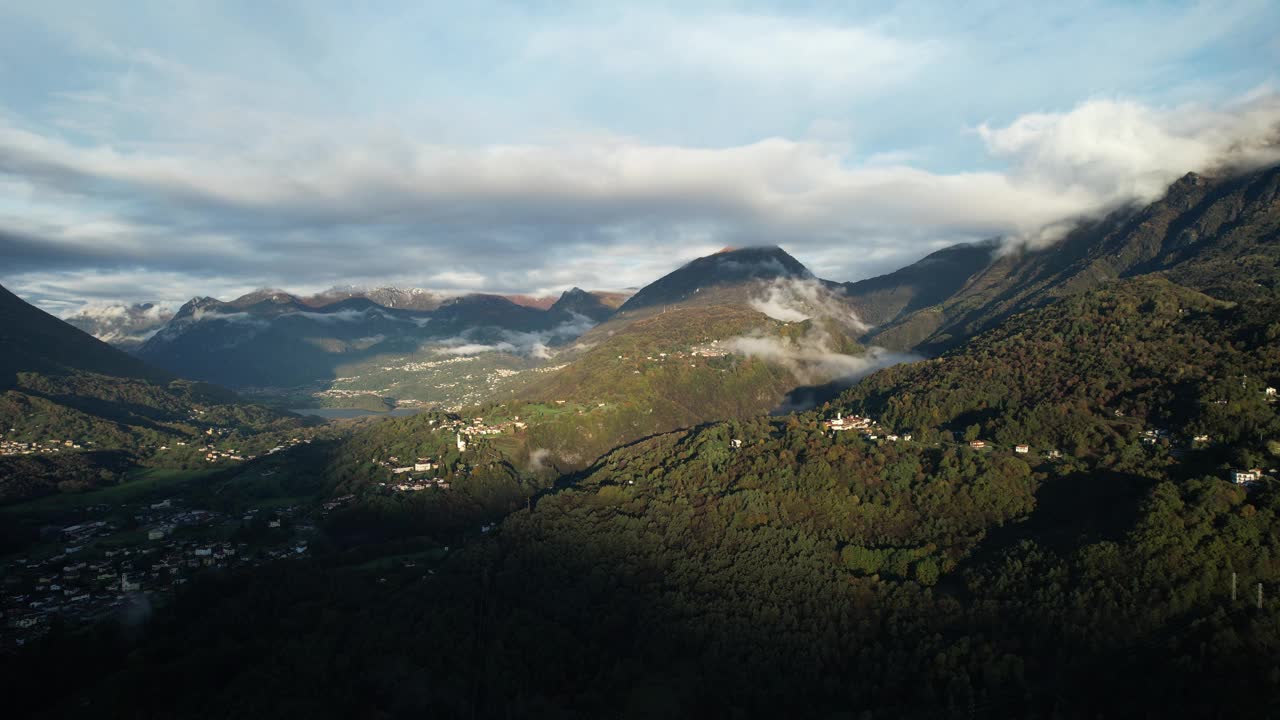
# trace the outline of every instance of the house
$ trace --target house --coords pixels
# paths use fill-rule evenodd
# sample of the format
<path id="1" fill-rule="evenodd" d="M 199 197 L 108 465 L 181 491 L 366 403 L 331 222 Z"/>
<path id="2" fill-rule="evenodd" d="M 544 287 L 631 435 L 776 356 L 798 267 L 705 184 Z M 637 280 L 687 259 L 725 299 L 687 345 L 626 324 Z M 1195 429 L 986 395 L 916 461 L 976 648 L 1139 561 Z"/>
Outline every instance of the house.
<path id="1" fill-rule="evenodd" d="M 1252 469 L 1248 470 L 1237 470 L 1232 473 L 1233 482 L 1240 485 L 1244 485 L 1254 483 L 1261 479 L 1262 475 L 1260 469 Z"/>
<path id="2" fill-rule="evenodd" d="M 742 447 L 742 439 L 731 439 L 730 443 L 732 448 L 737 449 Z"/>
<path id="3" fill-rule="evenodd" d="M 456 445 L 459 452 L 465 452 L 467 448 L 467 443 L 462 437 L 461 433 L 456 433 Z"/>
<path id="4" fill-rule="evenodd" d="M 1022 454 L 1028 454 L 1030 449 L 1028 445 L 1024 444 L 1019 444 L 1015 446 L 1015 453 Z"/>
<path id="5" fill-rule="evenodd" d="M 974 440 L 969 442 L 969 446 L 973 449 L 981 449 L 986 447 L 985 441 L 981 440 Z"/>
<path id="6" fill-rule="evenodd" d="M 1267 387 L 1264 391 L 1264 395 L 1268 398 L 1276 398 L 1278 393 L 1277 389 L 1274 387 Z"/>
<path id="7" fill-rule="evenodd" d="M 159 540 L 164 538 L 166 534 L 166 530 L 163 528 L 153 528 L 148 531 L 148 540 Z"/>
<path id="8" fill-rule="evenodd" d="M 1205 443 L 1210 442 L 1210 436 L 1206 434 L 1201 434 L 1193 437 L 1193 442 L 1200 443 Z"/>

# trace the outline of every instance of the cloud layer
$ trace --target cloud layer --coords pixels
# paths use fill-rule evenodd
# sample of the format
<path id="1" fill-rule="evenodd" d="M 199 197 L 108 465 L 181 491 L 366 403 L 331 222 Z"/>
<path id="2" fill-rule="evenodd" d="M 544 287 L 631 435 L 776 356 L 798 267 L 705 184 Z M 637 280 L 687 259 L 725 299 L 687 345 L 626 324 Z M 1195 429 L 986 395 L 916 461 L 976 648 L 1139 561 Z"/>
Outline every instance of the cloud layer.
<path id="1" fill-rule="evenodd" d="M 150 37 L 124 13 L 83 17 L 51 7 L 0 12 L 0 131 L 0 281 L 55 311 L 70 312 L 87 300 L 180 302 L 193 295 L 229 296 L 268 284 L 306 293 L 345 284 L 545 293 L 575 285 L 604 289 L 643 285 L 691 258 L 727 245 L 780 244 L 822 276 L 844 281 L 890 270 L 949 243 L 999 235 L 1039 243 L 1073 220 L 1152 198 L 1179 175 L 1275 162 L 1280 100 L 1271 85 L 1280 47 L 1255 28 L 1275 7 L 1244 0 L 1207 10 L 1085 8 L 1096 24 L 988 7 L 989 32 L 911 13 L 865 17 L 804 14 L 787 9 L 688 11 L 647 7 L 609 11 L 574 5 L 552 18 L 506 5 L 472 17 L 425 7 L 351 17 L 301 9 L 252 38 L 237 32 L 237 18 L 199 7 L 150 9 L 172 35 Z M 59 70 L 46 76 L 5 74 L 23 47 Z M 235 35 L 256 52 L 251 65 L 205 44 Z M 1153 41 L 1136 50 L 1123 38 L 1140 27 Z M 1008 45 L 1008 37 L 1030 37 L 1039 51 Z M 1047 96 L 1045 77 L 1059 77 L 1059 96 Z M 209 37 L 178 32 L 191 26 L 215 29 Z"/>

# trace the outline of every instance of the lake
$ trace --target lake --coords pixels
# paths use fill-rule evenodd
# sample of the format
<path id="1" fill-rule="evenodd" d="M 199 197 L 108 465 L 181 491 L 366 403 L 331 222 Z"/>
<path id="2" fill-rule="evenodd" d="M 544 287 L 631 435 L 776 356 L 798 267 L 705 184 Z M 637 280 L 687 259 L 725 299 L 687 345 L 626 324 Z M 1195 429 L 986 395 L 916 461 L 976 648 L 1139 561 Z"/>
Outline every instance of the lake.
<path id="1" fill-rule="evenodd" d="M 303 409 L 293 409 L 289 411 L 302 415 L 307 415 L 330 419 L 344 419 L 369 416 L 386 417 L 406 417 L 422 411 L 417 408 L 399 408 L 388 411 L 381 412 L 355 408 L 307 408 Z"/>

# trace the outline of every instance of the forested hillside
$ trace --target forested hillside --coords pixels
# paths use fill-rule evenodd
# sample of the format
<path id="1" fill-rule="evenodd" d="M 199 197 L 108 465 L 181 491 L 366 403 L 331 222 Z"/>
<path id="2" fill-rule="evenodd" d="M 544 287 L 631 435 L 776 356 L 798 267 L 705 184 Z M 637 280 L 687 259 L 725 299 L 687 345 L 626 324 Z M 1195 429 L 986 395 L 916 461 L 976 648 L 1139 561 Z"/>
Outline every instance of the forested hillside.
<path id="1" fill-rule="evenodd" d="M 915 348 L 932 355 L 992 327 L 1010 315 L 1098 287 L 1107 281 L 1161 271 L 1180 284 L 1228 300 L 1241 300 L 1276 285 L 1275 269 L 1280 259 L 1280 166 L 1248 173 L 1210 178 L 1191 173 L 1171 185 L 1163 198 L 1143 208 L 1123 208 L 1102 219 L 1080 224 L 1061 240 L 1041 249 L 1030 250 L 1012 245 L 985 269 L 970 278 L 955 294 L 929 307 L 922 308 L 871 332 L 866 341 L 896 349 Z"/>
<path id="2" fill-rule="evenodd" d="M 148 365 L 39 310 L 0 287 L 0 441 L 0 503 L 62 490 L 74 490 L 118 482 L 132 462 L 153 455 L 157 448 L 179 440 L 196 440 L 213 427 L 225 432 L 252 433 L 301 427 L 302 419 L 241 402 L 233 393 L 215 386 L 182 380 Z"/>

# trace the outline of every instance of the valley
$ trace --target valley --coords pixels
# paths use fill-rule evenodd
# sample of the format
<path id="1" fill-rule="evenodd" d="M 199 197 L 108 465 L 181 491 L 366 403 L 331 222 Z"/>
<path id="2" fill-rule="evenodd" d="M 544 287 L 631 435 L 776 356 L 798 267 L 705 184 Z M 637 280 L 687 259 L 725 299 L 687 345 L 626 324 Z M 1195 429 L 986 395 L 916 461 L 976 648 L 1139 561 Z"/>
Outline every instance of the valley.
<path id="1" fill-rule="evenodd" d="M 1275 673 L 1258 659 L 1275 640 L 1275 602 L 1251 603 L 1228 587 L 1277 588 L 1280 551 L 1280 286 L 1275 168 L 1228 180 L 1183 179 L 1159 202 L 1080 229 L 1049 249 L 998 253 L 989 242 L 948 248 L 894 273 L 850 284 L 821 280 L 779 247 L 727 250 L 689 262 L 625 298 L 573 290 L 540 309 L 495 296 L 437 299 L 394 309 L 352 292 L 326 306 L 276 290 L 227 302 L 199 298 L 183 308 L 133 356 L 103 344 L 6 294 L 6 386 L 0 407 L 5 629 L 0 669 L 27 685 L 63 666 L 80 677 L 58 708 L 148 694 L 156 715 L 252 705 L 324 713 L 307 700 L 318 686 L 336 714 L 356 713 L 370 696 L 401 713 L 431 713 L 462 707 L 530 714 L 559 701 L 585 717 L 662 702 L 694 716 L 718 709 L 784 714 L 795 691 L 821 709 L 888 707 L 894 715 L 981 707 L 998 716 L 1050 716 L 1071 686 L 1073 712 L 1103 705 L 1136 712 L 1172 690 L 1157 676 L 1115 704 L 1118 679 L 1164 656 L 1223 687 L 1266 687 Z M 377 674 L 344 672 L 346 657 L 376 657 Z M 1234 708 L 1255 710 L 1262 695 L 1243 694 Z M 331 411 L 332 419 L 299 416 L 288 410 Z M 125 647 L 116 667 L 90 670 Z M 184 647 L 182 670 L 169 668 L 175 647 Z M 1223 279 L 1229 257 L 1243 269 Z M 235 391 L 207 383 L 234 378 Z M 24 694 L 26 709 L 48 700 Z"/>

